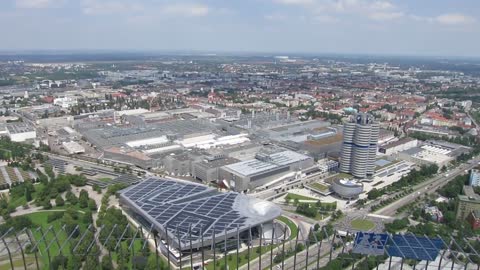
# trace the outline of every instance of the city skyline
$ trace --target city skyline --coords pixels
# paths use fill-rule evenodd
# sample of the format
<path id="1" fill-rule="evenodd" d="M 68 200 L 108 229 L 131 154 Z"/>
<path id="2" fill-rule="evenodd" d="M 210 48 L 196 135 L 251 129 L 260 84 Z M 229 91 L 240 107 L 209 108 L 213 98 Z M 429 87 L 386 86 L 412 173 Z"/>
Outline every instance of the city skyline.
<path id="1" fill-rule="evenodd" d="M 7 37 L 0 46 L 1 51 L 45 50 L 49 51 L 62 50 L 164 51 L 249 52 L 280 52 L 342 54 L 437 56 L 480 56 L 476 46 L 480 43 L 479 24 L 480 5 L 474 1 L 418 1 L 350 0 L 329 1 L 325 0 L 251 0 L 239 2 L 225 2 L 210 0 L 196 2 L 178 1 L 129 0 L 115 1 L 86 0 L 82 1 L 60 0 L 10 0 L 0 3 L 0 23 L 13 26 L 0 29 L 0 34 Z"/>

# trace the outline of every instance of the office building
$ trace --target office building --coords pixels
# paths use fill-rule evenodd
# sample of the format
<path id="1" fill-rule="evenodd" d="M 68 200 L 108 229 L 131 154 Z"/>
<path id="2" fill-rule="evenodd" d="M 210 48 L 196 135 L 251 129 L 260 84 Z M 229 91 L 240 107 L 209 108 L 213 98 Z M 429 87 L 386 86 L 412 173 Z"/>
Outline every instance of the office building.
<path id="1" fill-rule="evenodd" d="M 477 169 L 472 169 L 470 173 L 469 181 L 469 185 L 472 186 L 476 187 L 480 186 L 480 171 Z"/>
<path id="2" fill-rule="evenodd" d="M 314 165 L 314 161 L 312 157 L 291 151 L 289 150 L 270 154 L 266 153 L 258 153 L 254 159 L 239 162 L 224 166 L 219 171 L 220 180 L 226 181 L 226 182 L 233 190 L 240 191 L 244 191 L 249 189 L 253 189 L 259 186 L 267 184 L 272 181 L 289 173 L 306 169 Z"/>
<path id="3" fill-rule="evenodd" d="M 358 178 L 365 178 L 374 175 L 375 161 L 379 132 L 379 127 L 378 123 L 375 123 L 372 115 L 364 113 L 360 113 L 355 115 L 350 121 L 344 125 L 344 134 L 341 157 L 340 168 L 340 172 L 349 173 Z"/>
<path id="4" fill-rule="evenodd" d="M 476 194 L 471 186 L 465 186 L 464 185 L 463 190 L 464 195 L 458 195 L 458 203 L 456 216 L 457 220 L 461 220 L 462 221 L 464 220 L 474 211 L 480 210 L 480 195 Z"/>

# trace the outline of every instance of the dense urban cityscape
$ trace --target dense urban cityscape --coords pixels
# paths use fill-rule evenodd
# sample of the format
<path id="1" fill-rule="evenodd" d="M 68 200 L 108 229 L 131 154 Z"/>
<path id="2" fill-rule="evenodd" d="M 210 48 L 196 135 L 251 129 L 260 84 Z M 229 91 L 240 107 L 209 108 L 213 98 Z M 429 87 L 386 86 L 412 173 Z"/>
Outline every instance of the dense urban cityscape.
<path id="1" fill-rule="evenodd" d="M 59 0 L 1 0 L 0 5 L 0 247 L 0 270 L 480 270 L 480 0 Z"/>
<path id="2" fill-rule="evenodd" d="M 480 264 L 480 172 L 479 168 L 480 72 L 478 62 L 451 59 L 366 57 L 245 55 L 130 55 L 128 59 L 118 59 L 116 54 L 98 55 L 102 62 L 80 55 L 58 55 L 51 59 L 30 55 L 5 55 L 0 58 L 1 132 L 0 200 L 2 247 L 0 269 L 191 269 L 330 269 L 427 269 L 429 264 L 436 269 L 477 269 Z M 380 241 L 373 248 L 365 234 Z M 390 238 L 380 244 L 382 235 Z M 381 245 L 381 253 L 373 249 Z"/>

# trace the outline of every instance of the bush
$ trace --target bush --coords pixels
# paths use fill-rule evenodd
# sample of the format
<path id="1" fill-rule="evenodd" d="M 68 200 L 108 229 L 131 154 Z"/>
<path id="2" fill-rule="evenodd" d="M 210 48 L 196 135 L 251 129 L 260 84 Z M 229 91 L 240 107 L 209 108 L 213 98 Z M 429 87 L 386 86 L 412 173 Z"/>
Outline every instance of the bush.
<path id="1" fill-rule="evenodd" d="M 55 200 L 55 204 L 57 207 L 62 206 L 66 203 L 65 202 L 61 195 L 59 194 L 58 194 Z"/>
<path id="2" fill-rule="evenodd" d="M 48 215 L 47 220 L 48 223 L 50 223 L 56 220 L 63 218 L 64 213 L 63 211 L 59 211 L 57 212 L 53 212 L 52 214 Z"/>

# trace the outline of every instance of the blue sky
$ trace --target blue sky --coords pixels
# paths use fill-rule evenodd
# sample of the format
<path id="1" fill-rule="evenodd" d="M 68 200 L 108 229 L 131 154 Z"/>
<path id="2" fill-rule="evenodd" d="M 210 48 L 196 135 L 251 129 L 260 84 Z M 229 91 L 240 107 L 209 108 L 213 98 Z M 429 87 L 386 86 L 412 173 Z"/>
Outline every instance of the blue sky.
<path id="1" fill-rule="evenodd" d="M 476 0 L 196 0 L 4 0 L 0 0 L 0 50 L 28 50 L 32 49 L 53 50 L 87 49 L 124 50 L 180 50 L 266 52 L 382 54 L 457 56 L 480 56 L 480 1 Z"/>

